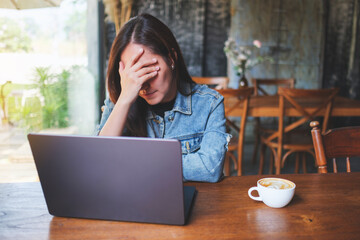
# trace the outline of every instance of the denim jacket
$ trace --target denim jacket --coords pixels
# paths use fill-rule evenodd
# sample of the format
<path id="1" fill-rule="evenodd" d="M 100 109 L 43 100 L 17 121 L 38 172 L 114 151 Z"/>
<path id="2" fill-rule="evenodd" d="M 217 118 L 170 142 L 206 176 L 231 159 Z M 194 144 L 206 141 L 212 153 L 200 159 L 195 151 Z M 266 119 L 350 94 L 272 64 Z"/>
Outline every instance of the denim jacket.
<path id="1" fill-rule="evenodd" d="M 225 155 L 231 135 L 227 134 L 225 128 L 225 123 L 223 97 L 217 92 L 209 88 L 205 85 L 193 85 L 192 89 L 193 95 L 185 96 L 178 92 L 176 98 L 172 111 L 166 111 L 163 118 L 149 110 L 147 117 L 147 127 L 148 137 L 157 138 L 177 139 L 181 142 L 182 152 L 183 177 L 185 181 L 193 181 L 216 182 L 220 180 L 222 174 Z M 100 123 L 97 129 L 97 134 L 101 130 L 108 118 L 114 106 L 110 99 L 105 99 L 105 106 Z"/>

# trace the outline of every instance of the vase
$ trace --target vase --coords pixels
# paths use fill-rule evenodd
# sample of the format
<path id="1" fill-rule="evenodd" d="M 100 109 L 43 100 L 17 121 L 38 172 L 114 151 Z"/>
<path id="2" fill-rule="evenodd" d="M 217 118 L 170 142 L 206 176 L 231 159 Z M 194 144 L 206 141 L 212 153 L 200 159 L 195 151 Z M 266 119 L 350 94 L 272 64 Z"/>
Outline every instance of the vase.
<path id="1" fill-rule="evenodd" d="M 239 88 L 249 87 L 248 86 L 248 82 L 245 76 L 245 74 L 242 74 L 242 75 L 239 81 Z"/>

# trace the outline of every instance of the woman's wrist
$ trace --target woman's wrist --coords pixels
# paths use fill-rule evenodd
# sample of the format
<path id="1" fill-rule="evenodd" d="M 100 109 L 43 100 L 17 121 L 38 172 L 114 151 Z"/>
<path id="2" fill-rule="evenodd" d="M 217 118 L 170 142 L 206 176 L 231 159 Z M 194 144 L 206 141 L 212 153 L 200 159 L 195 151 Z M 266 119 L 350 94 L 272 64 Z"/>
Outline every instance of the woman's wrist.
<path id="1" fill-rule="evenodd" d="M 119 97 L 116 103 L 115 104 L 113 109 L 111 113 L 104 126 L 100 132 L 99 135 L 108 136 L 121 136 L 126 122 L 127 116 L 128 113 L 131 106 L 131 103 Z"/>
<path id="2" fill-rule="evenodd" d="M 130 108 L 130 106 L 134 103 L 136 99 L 132 100 L 122 95 L 120 95 L 115 105 L 116 106 L 121 106 L 121 108 Z"/>

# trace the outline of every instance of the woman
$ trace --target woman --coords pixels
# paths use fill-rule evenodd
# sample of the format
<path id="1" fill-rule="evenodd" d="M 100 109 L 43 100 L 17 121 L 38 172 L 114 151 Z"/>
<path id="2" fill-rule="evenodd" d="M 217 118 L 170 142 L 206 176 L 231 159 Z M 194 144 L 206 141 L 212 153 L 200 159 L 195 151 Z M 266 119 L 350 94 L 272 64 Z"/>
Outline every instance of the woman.
<path id="1" fill-rule="evenodd" d="M 205 86 L 196 85 L 192 80 L 186 68 L 178 43 L 168 27 L 156 18 L 148 14 L 143 14 L 129 20 L 122 28 L 114 41 L 110 54 L 107 77 L 107 86 L 110 98 L 105 100 L 105 106 L 100 124 L 98 128 L 98 134 L 102 136 L 129 136 L 178 139 L 181 143 L 183 156 L 183 176 L 185 181 L 197 181 L 218 182 L 222 174 L 223 162 L 230 136 L 225 131 L 225 125 L 223 97 L 215 91 Z"/>

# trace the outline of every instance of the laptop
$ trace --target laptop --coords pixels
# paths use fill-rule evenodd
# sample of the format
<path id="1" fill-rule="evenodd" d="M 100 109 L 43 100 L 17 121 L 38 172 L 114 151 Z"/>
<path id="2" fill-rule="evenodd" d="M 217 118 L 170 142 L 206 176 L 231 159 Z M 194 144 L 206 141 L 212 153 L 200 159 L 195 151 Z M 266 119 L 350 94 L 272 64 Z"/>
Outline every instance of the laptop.
<path id="1" fill-rule="evenodd" d="M 195 187 L 183 185 L 181 144 L 178 140 L 168 139 L 141 138 L 129 137 L 110 137 L 40 134 L 29 133 L 28 138 L 34 159 L 49 213 L 53 216 L 139 222 L 178 225 L 186 224 L 196 192 Z"/>

